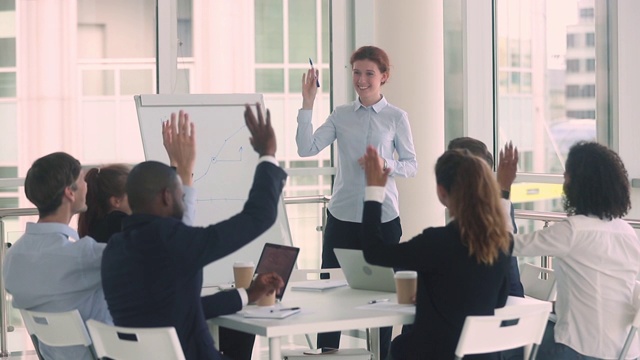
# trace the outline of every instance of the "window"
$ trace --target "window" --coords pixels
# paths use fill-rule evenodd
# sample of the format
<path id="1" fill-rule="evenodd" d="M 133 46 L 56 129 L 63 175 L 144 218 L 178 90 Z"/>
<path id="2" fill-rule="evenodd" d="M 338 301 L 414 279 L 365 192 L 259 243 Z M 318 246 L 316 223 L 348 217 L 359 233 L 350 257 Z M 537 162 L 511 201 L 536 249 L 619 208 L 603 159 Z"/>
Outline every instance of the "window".
<path id="1" fill-rule="evenodd" d="M 575 59 L 571 59 L 566 61 L 566 71 L 569 72 L 580 72 L 580 60 Z"/>
<path id="2" fill-rule="evenodd" d="M 587 20 L 588 19 L 593 19 L 594 17 L 594 8 L 583 8 L 581 9 L 580 10 L 580 18 L 583 19 Z"/>
<path id="3" fill-rule="evenodd" d="M 595 59 L 586 59 L 585 67 L 587 72 L 595 72 L 596 68 L 596 63 Z"/>
<path id="4" fill-rule="evenodd" d="M 580 86 L 578 85 L 567 85 L 566 88 L 566 97 L 570 98 L 579 97 L 580 93 Z"/>
<path id="5" fill-rule="evenodd" d="M 595 47 L 595 33 L 586 33 L 585 36 L 585 45 L 588 47 Z"/>
<path id="6" fill-rule="evenodd" d="M 581 97 L 586 98 L 595 98 L 595 95 L 596 89 L 594 84 L 589 84 L 591 85 L 584 85 L 581 89 Z"/>
<path id="7" fill-rule="evenodd" d="M 567 116 L 568 118 L 581 119 L 595 119 L 595 110 L 570 110 L 568 111 L 567 112 Z"/>
<path id="8" fill-rule="evenodd" d="M 566 37 L 567 44 L 567 48 L 572 48 L 577 46 L 576 41 L 576 35 L 574 34 L 567 34 Z"/>

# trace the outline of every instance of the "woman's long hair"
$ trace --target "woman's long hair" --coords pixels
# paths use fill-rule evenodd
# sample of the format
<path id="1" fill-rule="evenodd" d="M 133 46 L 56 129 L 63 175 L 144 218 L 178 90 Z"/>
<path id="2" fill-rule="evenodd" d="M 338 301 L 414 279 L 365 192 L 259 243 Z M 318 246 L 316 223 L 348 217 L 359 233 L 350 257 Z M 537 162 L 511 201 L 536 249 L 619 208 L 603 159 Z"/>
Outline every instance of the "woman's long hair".
<path id="1" fill-rule="evenodd" d="M 499 186 L 487 164 L 484 160 L 471 154 L 467 150 L 447 150 L 438 160 L 435 168 L 437 184 L 441 186 L 447 191 L 449 200 L 448 206 L 453 213 L 460 230 L 461 240 L 469 249 L 469 256 L 475 256 L 478 262 L 491 265 L 498 259 L 500 252 L 508 253 L 510 246 L 510 236 L 506 228 L 505 220 L 500 202 L 501 196 Z"/>
<path id="2" fill-rule="evenodd" d="M 85 176 L 85 180 L 87 184 L 87 191 L 86 200 L 87 210 L 79 215 L 78 222 L 78 233 L 81 238 L 88 235 L 91 227 L 97 222 L 105 218 L 112 210 L 110 200 L 111 196 L 119 198 L 125 196 L 125 185 L 130 170 L 128 166 L 121 164 L 114 164 L 98 168 L 93 168 L 88 171 Z"/>

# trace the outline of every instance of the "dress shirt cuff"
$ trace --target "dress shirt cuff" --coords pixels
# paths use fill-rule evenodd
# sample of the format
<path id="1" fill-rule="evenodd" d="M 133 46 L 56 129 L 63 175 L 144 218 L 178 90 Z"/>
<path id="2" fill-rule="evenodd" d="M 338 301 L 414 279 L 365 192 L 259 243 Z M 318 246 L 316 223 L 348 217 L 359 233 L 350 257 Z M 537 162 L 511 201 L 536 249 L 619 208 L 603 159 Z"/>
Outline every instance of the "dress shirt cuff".
<path id="1" fill-rule="evenodd" d="M 279 164 L 274 156 L 266 155 L 263 156 L 259 158 L 259 163 L 262 162 L 269 162 L 279 167 Z"/>
<path id="2" fill-rule="evenodd" d="M 364 200 L 367 201 L 375 201 L 381 203 L 385 202 L 384 201 L 385 195 L 385 187 L 377 186 L 367 186 L 365 189 L 365 196 Z"/>
<path id="3" fill-rule="evenodd" d="M 241 302 L 243 307 L 247 305 L 248 303 L 248 295 L 246 289 L 242 288 L 237 288 L 238 293 L 241 299 Z"/>
<path id="4" fill-rule="evenodd" d="M 500 203 L 502 208 L 502 211 L 506 225 L 506 230 L 511 233 L 513 234 L 514 232 L 513 223 L 511 217 L 511 204 L 510 200 L 504 199 L 500 199 Z"/>
<path id="5" fill-rule="evenodd" d="M 307 123 L 311 123 L 312 119 L 313 110 L 299 109 L 297 120 L 300 124 L 300 122 Z"/>

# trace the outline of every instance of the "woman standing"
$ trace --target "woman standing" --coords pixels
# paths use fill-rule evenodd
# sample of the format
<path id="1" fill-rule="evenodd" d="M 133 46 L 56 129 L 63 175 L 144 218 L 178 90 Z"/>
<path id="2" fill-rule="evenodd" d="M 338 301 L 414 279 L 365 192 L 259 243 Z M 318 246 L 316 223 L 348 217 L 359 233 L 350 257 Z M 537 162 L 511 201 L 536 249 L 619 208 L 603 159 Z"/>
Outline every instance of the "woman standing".
<path id="1" fill-rule="evenodd" d="M 363 207 L 365 182 L 364 167 L 364 156 L 367 146 L 372 145 L 380 155 L 378 159 L 382 168 L 389 170 L 389 178 L 385 188 L 386 197 L 382 207 L 382 229 L 384 241 L 388 243 L 398 243 L 402 233 L 398 204 L 398 193 L 394 177 L 414 177 L 417 170 L 417 162 L 408 117 L 406 112 L 390 104 L 381 92 L 381 87 L 389 80 L 390 68 L 388 56 L 382 49 L 372 46 L 364 46 L 354 52 L 350 58 L 353 85 L 358 96 L 354 102 L 337 107 L 322 126 L 313 131 L 312 112 L 317 89 L 318 71 L 312 68 L 302 78 L 303 105 L 298 114 L 296 141 L 299 155 L 303 157 L 313 156 L 337 140 L 338 150 L 338 166 L 331 200 L 328 205 L 327 222 L 324 232 L 321 268 L 339 268 L 333 249 L 338 248 L 362 249 L 359 236 Z M 338 347 L 340 333 L 332 335 L 318 335 L 318 346 Z M 382 335 L 383 343 L 386 336 Z"/>

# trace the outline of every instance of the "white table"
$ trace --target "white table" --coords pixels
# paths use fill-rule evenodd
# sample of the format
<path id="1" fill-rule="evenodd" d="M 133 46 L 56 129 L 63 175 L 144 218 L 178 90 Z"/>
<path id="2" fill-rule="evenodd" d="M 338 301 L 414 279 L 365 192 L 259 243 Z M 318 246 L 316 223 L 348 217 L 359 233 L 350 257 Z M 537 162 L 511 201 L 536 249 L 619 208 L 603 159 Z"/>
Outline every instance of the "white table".
<path id="1" fill-rule="evenodd" d="M 229 315 L 207 320 L 214 327 L 220 326 L 269 338 L 269 348 L 270 360 L 281 360 L 281 337 L 285 336 L 312 333 L 337 331 L 368 328 L 370 332 L 374 360 L 379 360 L 379 328 L 389 326 L 414 323 L 415 312 L 411 313 L 392 311 L 370 310 L 356 309 L 367 304 L 370 300 L 386 298 L 395 300 L 395 293 L 354 290 L 347 286 L 322 292 L 307 292 L 286 290 L 282 303 L 282 307 L 300 307 L 303 311 L 284 319 L 264 319 L 246 318 L 239 314 Z M 513 297 L 510 296 L 504 308 L 495 310 L 497 314 L 507 312 L 511 306 L 533 306 L 551 310 L 551 303 L 534 299 Z"/>
<path id="2" fill-rule="evenodd" d="M 390 311 L 355 309 L 367 304 L 370 300 L 386 298 L 395 300 L 395 293 L 354 290 L 346 286 L 322 292 L 286 291 L 282 303 L 282 307 L 301 307 L 301 312 L 284 319 L 262 319 L 244 318 L 241 314 L 228 315 L 209 320 L 209 325 L 220 326 L 269 338 L 269 352 L 271 360 L 282 360 L 281 349 L 281 337 L 291 335 L 370 328 L 372 350 L 375 360 L 379 359 L 379 328 L 393 325 L 412 324 L 415 316 L 414 312 L 410 313 Z"/>

